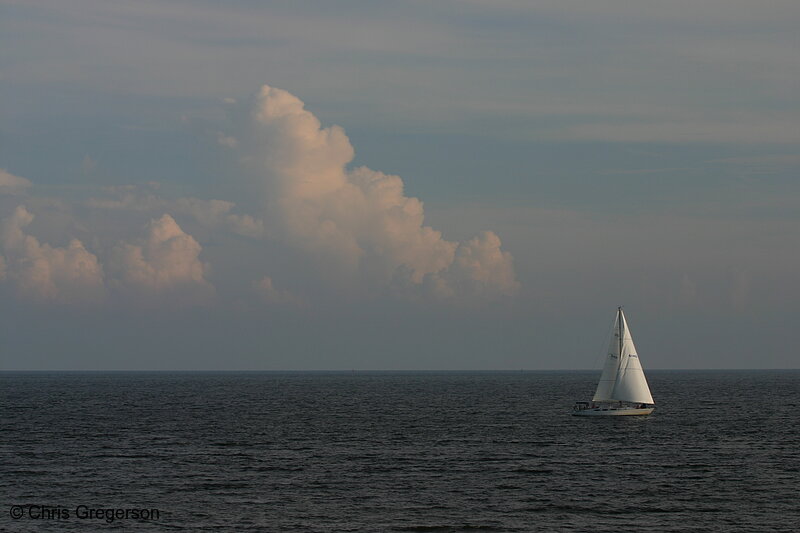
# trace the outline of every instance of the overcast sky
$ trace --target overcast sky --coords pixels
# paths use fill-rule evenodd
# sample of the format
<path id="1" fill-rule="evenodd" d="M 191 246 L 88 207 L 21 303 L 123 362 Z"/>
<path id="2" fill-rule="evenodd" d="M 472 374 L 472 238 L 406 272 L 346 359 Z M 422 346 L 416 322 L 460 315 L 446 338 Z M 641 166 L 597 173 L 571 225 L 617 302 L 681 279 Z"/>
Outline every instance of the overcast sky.
<path id="1" fill-rule="evenodd" d="M 796 330 L 800 320 L 800 4 L 794 0 L 552 1 L 495 0 L 377 1 L 0 0 L 0 369 L 599 369 L 615 308 L 624 304 L 644 368 L 798 368 Z"/>

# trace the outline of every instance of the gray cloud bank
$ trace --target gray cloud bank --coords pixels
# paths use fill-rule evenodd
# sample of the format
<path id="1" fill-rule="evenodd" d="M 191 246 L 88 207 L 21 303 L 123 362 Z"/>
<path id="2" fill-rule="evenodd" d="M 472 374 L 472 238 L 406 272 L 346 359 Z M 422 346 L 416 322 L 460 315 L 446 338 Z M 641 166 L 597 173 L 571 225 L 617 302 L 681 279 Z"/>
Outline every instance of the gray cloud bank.
<path id="1" fill-rule="evenodd" d="M 20 60 L 6 62 L 6 77 L 25 84 L 79 87 L 93 91 L 110 89 L 147 98 L 208 97 L 246 92 L 268 71 L 284 86 L 303 87 L 306 97 L 325 102 L 335 90 L 334 113 L 348 112 L 358 123 L 385 124 L 387 116 L 395 127 L 453 132 L 478 125 L 498 137 L 572 140 L 765 143 L 798 142 L 796 99 L 798 63 L 795 35 L 800 13 L 793 0 L 770 0 L 757 3 L 733 0 L 624 2 L 620 0 L 537 2 L 471 0 L 412 3 L 337 2 L 337 9 L 323 9 L 316 3 L 197 2 L 188 10 L 179 2 L 120 3 L 91 0 L 26 2 L 9 0 L 5 9 L 16 30 L 6 32 Z"/>

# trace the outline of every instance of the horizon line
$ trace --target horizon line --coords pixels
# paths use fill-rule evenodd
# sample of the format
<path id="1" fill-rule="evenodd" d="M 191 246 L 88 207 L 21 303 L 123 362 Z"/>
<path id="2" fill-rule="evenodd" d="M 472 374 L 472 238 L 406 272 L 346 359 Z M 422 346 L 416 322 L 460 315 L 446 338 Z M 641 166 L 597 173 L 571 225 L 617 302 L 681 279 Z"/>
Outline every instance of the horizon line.
<path id="1" fill-rule="evenodd" d="M 7 373 L 340 373 L 483 373 L 533 373 L 556 372 L 600 372 L 601 369 L 451 369 L 358 369 L 353 369 L 0 369 L 0 374 Z M 769 367 L 767 368 L 660 368 L 648 369 L 646 373 L 657 372 L 681 372 L 694 371 L 698 372 L 711 371 L 800 371 L 800 367 Z"/>

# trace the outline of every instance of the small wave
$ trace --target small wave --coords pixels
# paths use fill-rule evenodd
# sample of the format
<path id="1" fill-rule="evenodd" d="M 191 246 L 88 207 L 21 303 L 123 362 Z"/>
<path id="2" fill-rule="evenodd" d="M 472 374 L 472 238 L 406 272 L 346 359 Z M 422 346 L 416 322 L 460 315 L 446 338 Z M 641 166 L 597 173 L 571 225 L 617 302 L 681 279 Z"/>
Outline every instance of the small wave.
<path id="1" fill-rule="evenodd" d="M 499 528 L 495 526 L 487 525 L 476 525 L 466 524 L 461 526 L 451 525 L 417 525 L 395 528 L 396 531 L 430 532 L 453 532 L 451 533 L 466 531 L 508 531 L 508 528 Z"/>
<path id="2" fill-rule="evenodd" d="M 521 473 L 542 475 L 547 474 L 552 474 L 554 470 L 550 469 L 546 469 L 526 468 L 519 468 L 514 471 Z"/>

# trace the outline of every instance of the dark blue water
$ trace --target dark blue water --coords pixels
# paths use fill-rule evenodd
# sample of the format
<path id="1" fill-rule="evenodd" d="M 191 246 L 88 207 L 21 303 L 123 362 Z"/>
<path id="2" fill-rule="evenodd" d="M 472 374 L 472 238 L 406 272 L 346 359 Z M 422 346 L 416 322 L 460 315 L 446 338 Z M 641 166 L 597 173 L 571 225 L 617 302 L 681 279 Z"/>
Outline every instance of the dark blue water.
<path id="1" fill-rule="evenodd" d="M 198 373 L 0 373 L 1 424 L 0 529 L 11 531 L 509 531 L 682 531 L 798 531 L 800 520 L 800 371 L 647 373 L 658 407 L 653 416 L 594 419 L 569 416 L 572 401 L 591 397 L 599 373 Z M 110 521 L 109 509 L 129 515 Z"/>

